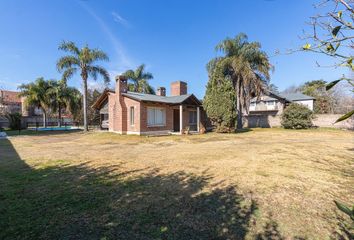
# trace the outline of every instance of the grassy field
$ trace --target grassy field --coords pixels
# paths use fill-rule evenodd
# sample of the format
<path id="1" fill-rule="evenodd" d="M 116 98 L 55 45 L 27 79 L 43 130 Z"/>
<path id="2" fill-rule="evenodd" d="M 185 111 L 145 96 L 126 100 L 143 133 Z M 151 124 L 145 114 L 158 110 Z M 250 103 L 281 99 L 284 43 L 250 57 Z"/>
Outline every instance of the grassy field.
<path id="1" fill-rule="evenodd" d="M 0 140 L 0 239 L 331 239 L 348 238 L 342 228 L 341 219 L 346 219 L 334 206 L 333 199 L 353 204 L 354 196 L 354 132 L 324 129 L 297 131 L 277 129 L 254 129 L 247 132 L 235 134 L 208 134 L 202 135 L 154 137 L 124 136 L 107 133 L 70 133 L 17 136 Z"/>

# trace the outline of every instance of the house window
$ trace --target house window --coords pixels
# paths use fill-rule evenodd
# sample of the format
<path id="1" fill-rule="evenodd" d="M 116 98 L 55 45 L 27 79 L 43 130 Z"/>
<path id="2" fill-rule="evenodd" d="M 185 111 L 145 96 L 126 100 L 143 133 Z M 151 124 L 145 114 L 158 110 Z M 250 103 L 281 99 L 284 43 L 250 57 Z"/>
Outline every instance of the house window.
<path id="1" fill-rule="evenodd" d="M 148 126 L 165 126 L 166 124 L 166 111 L 164 108 L 160 108 L 152 107 L 150 109 L 149 107 L 147 112 L 148 118 Z"/>
<path id="2" fill-rule="evenodd" d="M 267 101 L 266 103 L 268 104 L 266 105 L 273 106 L 275 105 L 275 101 Z"/>
<path id="3" fill-rule="evenodd" d="M 256 104 L 255 102 L 251 102 L 250 105 L 251 106 L 253 107 L 257 105 Z"/>
<path id="4" fill-rule="evenodd" d="M 130 125 L 134 125 L 134 106 L 133 106 L 131 107 L 130 108 Z"/>
<path id="5" fill-rule="evenodd" d="M 197 123 L 197 112 L 195 111 L 189 111 L 189 124 L 194 125 Z"/>

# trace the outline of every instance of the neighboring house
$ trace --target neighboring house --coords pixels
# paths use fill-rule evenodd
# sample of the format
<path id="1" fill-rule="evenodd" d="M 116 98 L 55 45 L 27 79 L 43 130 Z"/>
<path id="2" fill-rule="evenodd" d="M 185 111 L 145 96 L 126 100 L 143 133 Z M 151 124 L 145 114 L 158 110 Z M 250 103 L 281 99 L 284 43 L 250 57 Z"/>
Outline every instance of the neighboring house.
<path id="1" fill-rule="evenodd" d="M 254 98 L 250 100 L 249 115 L 245 116 L 247 121 L 245 123 L 245 127 L 275 127 L 281 125 L 280 120 L 280 116 L 283 112 L 286 107 L 291 103 L 297 103 L 302 104 L 306 106 L 311 110 L 313 110 L 314 98 L 301 93 L 283 94 L 275 94 L 271 92 L 265 94 L 258 98 Z"/>
<path id="2" fill-rule="evenodd" d="M 156 95 L 132 92 L 127 91 L 127 79 L 123 76 L 117 76 L 115 90 L 106 90 L 99 98 L 92 107 L 100 111 L 101 121 L 101 127 L 106 128 L 110 131 L 125 134 L 149 135 L 154 134 L 165 134 L 175 132 L 181 134 L 188 129 L 192 132 L 200 132 L 201 128 L 205 129 L 201 120 L 205 118 L 205 114 L 202 110 L 202 103 L 192 94 L 187 94 L 187 83 L 180 81 L 171 83 L 171 96 L 166 96 L 166 89 L 163 87 L 158 88 Z"/>
<path id="3" fill-rule="evenodd" d="M 43 112 L 40 108 L 33 106 L 26 106 L 25 101 L 27 97 L 19 97 L 20 92 L 12 91 L 0 90 L 0 113 L 6 114 L 7 113 L 21 113 L 23 118 L 22 119 L 23 128 L 24 127 L 38 123 L 42 124 L 42 117 Z M 62 109 L 62 120 L 65 124 L 65 122 L 72 122 L 72 118 L 71 114 L 64 109 Z M 0 116 L 0 127 L 8 127 L 9 123 L 7 118 L 4 116 Z M 48 123 L 52 125 L 57 124 L 57 120 L 54 116 L 58 113 L 51 113 L 52 117 L 47 119 Z"/>
<path id="4" fill-rule="evenodd" d="M 249 110 L 250 114 L 255 113 L 270 112 L 274 112 L 275 116 L 281 114 L 287 105 L 291 103 L 297 103 L 302 104 L 306 106 L 313 111 L 314 102 L 315 98 L 306 95 L 301 93 L 281 94 L 276 94 L 269 92 L 268 94 L 264 94 L 259 98 L 255 98 L 251 99 L 250 106 Z"/>
<path id="5" fill-rule="evenodd" d="M 22 104 L 21 97 L 19 97 L 19 92 L 9 91 L 4 90 L 0 90 L 0 108 L 1 112 L 12 113 L 18 112 L 21 113 L 21 108 Z"/>

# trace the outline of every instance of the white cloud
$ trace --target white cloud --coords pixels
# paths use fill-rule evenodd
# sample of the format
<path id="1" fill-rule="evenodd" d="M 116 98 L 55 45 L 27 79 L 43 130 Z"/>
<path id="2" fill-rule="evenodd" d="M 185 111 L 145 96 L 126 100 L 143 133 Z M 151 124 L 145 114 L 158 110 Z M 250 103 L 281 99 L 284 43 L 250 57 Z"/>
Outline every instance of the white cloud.
<path id="1" fill-rule="evenodd" d="M 111 14 L 112 14 L 113 18 L 114 21 L 124 26 L 125 27 L 130 28 L 131 26 L 129 22 L 116 12 L 113 11 Z"/>

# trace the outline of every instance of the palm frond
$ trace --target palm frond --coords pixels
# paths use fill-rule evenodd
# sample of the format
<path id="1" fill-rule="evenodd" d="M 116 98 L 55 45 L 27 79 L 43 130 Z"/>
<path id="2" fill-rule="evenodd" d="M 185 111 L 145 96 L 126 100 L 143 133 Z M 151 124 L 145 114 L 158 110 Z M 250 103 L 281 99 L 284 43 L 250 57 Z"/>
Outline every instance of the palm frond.
<path id="1" fill-rule="evenodd" d="M 128 70 L 122 74 L 128 79 L 135 79 L 135 74 L 133 70 Z"/>
<path id="2" fill-rule="evenodd" d="M 105 83 L 109 83 L 110 82 L 110 78 L 109 74 L 105 68 L 98 66 L 87 66 L 87 70 L 89 75 L 95 80 L 97 80 L 97 76 L 99 75 L 103 77 Z"/>
<path id="3" fill-rule="evenodd" d="M 95 49 L 91 50 L 91 58 L 93 62 L 98 60 L 109 61 L 109 58 L 107 54 L 101 50 L 99 49 Z"/>
<path id="4" fill-rule="evenodd" d="M 64 41 L 59 45 L 58 49 L 61 50 L 68 52 L 70 52 L 77 56 L 80 55 L 80 51 L 79 49 L 74 42 L 70 41 Z"/>
<path id="5" fill-rule="evenodd" d="M 64 56 L 59 59 L 57 63 L 57 68 L 59 72 L 60 72 L 67 68 L 71 68 L 75 66 L 80 66 L 80 61 L 77 57 L 71 56 Z"/>
<path id="6" fill-rule="evenodd" d="M 62 81 L 64 81 L 66 83 L 68 79 L 69 79 L 76 73 L 78 69 L 76 68 L 71 67 L 71 68 L 66 69 L 63 74 L 62 77 Z"/>

